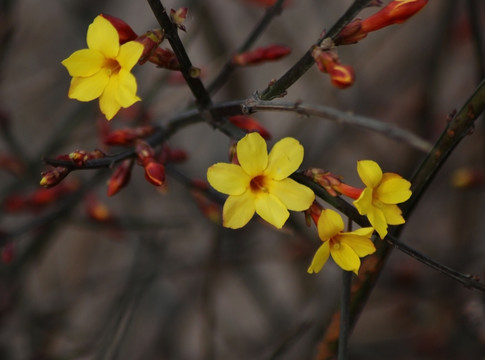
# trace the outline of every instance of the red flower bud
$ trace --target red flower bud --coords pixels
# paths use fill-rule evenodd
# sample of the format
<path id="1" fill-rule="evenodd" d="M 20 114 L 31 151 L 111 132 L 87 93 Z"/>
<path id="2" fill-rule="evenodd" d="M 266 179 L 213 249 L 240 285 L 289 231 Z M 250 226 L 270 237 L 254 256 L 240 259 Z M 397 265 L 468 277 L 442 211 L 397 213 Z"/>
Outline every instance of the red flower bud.
<path id="1" fill-rule="evenodd" d="M 335 40 L 335 45 L 343 45 L 356 43 L 361 40 L 367 36 L 367 32 L 362 30 L 362 19 L 355 19 L 344 27 L 338 35 Z"/>
<path id="2" fill-rule="evenodd" d="M 120 44 L 123 44 L 129 41 L 134 40 L 135 40 L 138 36 L 128 24 L 122 20 L 116 17 L 106 14 L 101 14 L 101 16 L 105 18 L 107 20 L 115 27 L 118 32 Z"/>
<path id="3" fill-rule="evenodd" d="M 187 153 L 185 150 L 179 149 L 173 149 L 166 144 L 164 144 L 161 151 L 160 155 L 157 160 L 161 163 L 163 164 L 170 163 L 182 163 L 186 161 L 188 157 Z"/>
<path id="4" fill-rule="evenodd" d="M 72 161 L 75 165 L 80 167 L 82 166 L 89 160 L 101 158 L 106 156 L 101 150 L 97 149 L 94 150 L 90 152 L 87 152 L 83 150 L 77 150 L 67 155 L 67 158 Z M 60 155 L 62 156 L 56 158 L 60 159 L 58 158 L 64 159 L 66 155 Z"/>
<path id="5" fill-rule="evenodd" d="M 404 22 L 422 9 L 427 4 L 428 0 L 394 0 L 375 14 L 362 21 L 362 31 L 369 32 L 377 30 L 389 25 L 402 23 Z"/>
<path id="6" fill-rule="evenodd" d="M 60 198 L 64 196 L 73 192 L 79 188 L 79 181 L 66 181 L 52 188 L 47 189 L 43 188 L 38 189 L 28 196 L 27 200 L 32 208 L 37 209 L 40 207 L 43 207 L 51 203 L 56 202 Z"/>
<path id="7" fill-rule="evenodd" d="M 107 195 L 112 196 L 119 192 L 123 187 L 127 185 L 130 179 L 131 175 L 131 171 L 133 164 L 133 159 L 127 159 L 122 162 L 115 171 L 112 175 L 108 181 L 107 186 L 108 184 Z"/>
<path id="8" fill-rule="evenodd" d="M 271 61 L 279 59 L 291 53 L 291 49 L 288 47 L 280 45 L 270 45 L 266 47 L 262 47 L 249 51 L 239 54 L 234 55 L 232 58 L 232 62 L 234 65 L 241 66 L 253 65 L 268 61 Z"/>
<path id="9" fill-rule="evenodd" d="M 312 51 L 312 55 L 320 71 L 329 74 L 331 79 L 331 83 L 335 86 L 342 89 L 346 88 L 350 86 L 354 83 L 355 79 L 355 75 L 354 71 L 352 67 L 347 65 L 341 65 L 337 56 L 335 52 L 325 51 L 318 47 L 315 47 Z"/>
<path id="10" fill-rule="evenodd" d="M 161 186 L 164 184 L 165 178 L 165 169 L 164 165 L 155 161 L 149 161 L 144 165 L 145 173 L 145 177 L 147 181 L 156 186 Z"/>
<path id="11" fill-rule="evenodd" d="M 85 208 L 88 216 L 92 219 L 99 222 L 106 222 L 110 221 L 114 219 L 114 217 L 111 211 L 106 204 L 102 202 L 93 194 L 89 194 L 85 200 Z"/>
<path id="12" fill-rule="evenodd" d="M 135 142 L 135 140 L 146 137 L 152 134 L 156 129 L 156 128 L 150 125 L 145 125 L 147 126 L 143 126 L 132 128 L 127 128 L 115 130 L 105 135 L 104 139 L 104 143 L 111 146 L 115 145 L 122 146 L 132 146 Z"/>
<path id="13" fill-rule="evenodd" d="M 40 185 L 44 187 L 51 187 L 58 184 L 69 174 L 69 170 L 67 168 L 61 167 L 56 167 L 54 168 L 41 173 L 42 177 L 40 181 Z"/>
<path id="14" fill-rule="evenodd" d="M 164 38 L 164 34 L 163 30 L 159 29 L 148 31 L 144 34 L 140 36 L 135 40 L 143 45 L 144 49 L 138 63 L 141 64 L 145 63 L 156 51 Z"/>
<path id="15" fill-rule="evenodd" d="M 239 128 L 247 131 L 248 132 L 258 132 L 265 140 L 269 140 L 271 137 L 270 133 L 254 118 L 249 116 L 243 115 L 236 115 L 228 118 L 230 122 Z"/>
<path id="16" fill-rule="evenodd" d="M 147 163 L 153 161 L 153 159 L 155 155 L 155 150 L 147 143 L 142 140 L 138 139 L 136 142 L 135 151 L 137 155 L 137 162 L 143 166 Z"/>
<path id="17" fill-rule="evenodd" d="M 175 54 L 171 50 L 158 47 L 149 57 L 148 60 L 156 65 L 157 67 L 164 68 L 171 70 L 180 70 L 180 66 L 177 58 Z"/>
<path id="18" fill-rule="evenodd" d="M 171 19 L 174 24 L 182 31 L 186 31 L 186 29 L 183 23 L 185 20 L 187 15 L 188 9 L 185 7 L 183 7 L 176 10 L 172 9 L 171 8 L 170 15 Z"/>

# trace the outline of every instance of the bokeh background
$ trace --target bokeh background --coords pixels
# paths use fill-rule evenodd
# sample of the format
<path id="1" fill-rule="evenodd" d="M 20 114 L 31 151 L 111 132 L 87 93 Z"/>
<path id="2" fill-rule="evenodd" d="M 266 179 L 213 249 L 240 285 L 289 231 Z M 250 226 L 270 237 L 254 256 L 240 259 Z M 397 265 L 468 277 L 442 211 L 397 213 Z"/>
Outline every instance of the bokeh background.
<path id="1" fill-rule="evenodd" d="M 0 231 L 9 244 L 4 247 L 0 267 L 0 359 L 315 359 L 326 326 L 339 301 L 341 272 L 331 260 L 317 276 L 305 272 L 320 242 L 314 228 L 306 228 L 302 214 L 295 214 L 284 231 L 277 231 L 256 219 L 241 231 L 226 230 L 208 220 L 198 208 L 190 190 L 174 176 L 168 176 L 166 189 L 160 191 L 144 180 L 142 167 L 135 166 L 129 186 L 114 197 L 107 198 L 105 180 L 112 170 L 74 172 L 67 179 L 89 188 L 83 195 L 39 208 L 13 212 L 7 205 L 12 195 L 34 193 L 45 166 L 40 159 L 82 149 L 88 151 L 98 147 L 113 155 L 121 149 L 107 148 L 99 139 L 100 122 L 96 101 L 83 104 L 67 98 L 70 77 L 60 62 L 76 50 L 84 48 L 87 27 L 100 12 L 123 18 L 139 34 L 158 26 L 146 1 L 3 0 L 0 6 L 0 108 L 2 115 L 1 159 L 14 155 L 18 170 L 0 172 L 1 199 Z M 341 61 L 354 67 L 357 80 L 353 87 L 342 91 L 331 86 L 329 78 L 313 67 L 288 91 L 287 100 L 330 106 L 393 124 L 434 142 L 445 127 L 448 115 L 466 101 L 484 76 L 485 3 L 471 0 L 433 0 L 409 22 L 370 34 L 362 43 L 338 48 Z M 394 251 L 358 322 L 350 340 L 350 359 L 485 359 L 485 294 L 467 288 L 401 253 Z M 452 185 L 457 170 L 470 169 L 483 175 L 485 150 L 482 119 L 472 134 L 465 138 L 440 171 L 407 224 L 401 239 L 425 254 L 457 270 L 485 278 L 485 208 L 483 184 L 463 189 Z M 372 132 L 316 118 L 299 117 L 294 114 L 266 112 L 254 115 L 272 133 L 272 144 L 283 136 L 295 136 L 305 147 L 304 167 L 319 167 L 343 176 L 346 182 L 358 186 L 356 160 L 373 158 L 386 171 L 398 172 L 408 179 L 426 155 L 406 144 Z M 318 0 L 292 1 L 257 41 L 256 47 L 276 43 L 292 47 L 292 54 L 280 61 L 237 70 L 213 99 L 217 101 L 249 98 L 255 91 L 264 89 L 270 80 L 280 77 L 343 13 L 352 1 Z M 187 32 L 181 35 L 193 64 L 202 68 L 203 82 L 210 82 L 264 14 L 264 8 L 242 0 L 163 1 L 167 9 L 188 6 Z M 173 82 L 173 74 L 148 63 L 135 69 L 142 105 L 154 123 L 163 125 L 167 118 L 187 108 L 193 98 L 186 87 Z M 227 161 L 230 142 L 223 134 L 202 123 L 185 128 L 169 140 L 171 147 L 186 149 L 190 158 L 176 170 L 188 178 L 204 178 L 207 167 L 216 162 Z M 106 205 L 116 220 L 105 222 L 94 221 L 85 212 L 89 195 Z M 122 113 L 109 124 L 113 128 L 130 126 L 130 116 Z M 373 8 L 362 11 L 362 18 L 377 10 Z"/>

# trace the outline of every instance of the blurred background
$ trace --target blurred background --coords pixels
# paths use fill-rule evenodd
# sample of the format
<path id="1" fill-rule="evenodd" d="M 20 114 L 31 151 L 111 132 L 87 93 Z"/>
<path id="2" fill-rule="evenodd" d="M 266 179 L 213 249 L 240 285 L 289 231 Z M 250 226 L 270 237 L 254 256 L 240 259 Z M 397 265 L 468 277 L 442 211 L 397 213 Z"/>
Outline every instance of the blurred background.
<path id="1" fill-rule="evenodd" d="M 106 195 L 106 180 L 113 170 L 76 171 L 63 181 L 79 190 L 52 203 L 22 206 L 22 200 L 39 190 L 40 173 L 46 169 L 41 157 L 53 157 L 80 149 L 90 151 L 97 147 L 112 155 L 121 150 L 104 146 L 98 135 L 107 122 L 98 116 L 98 101 L 81 103 L 67 98 L 70 77 L 60 62 L 78 49 L 85 48 L 87 27 L 100 12 L 124 19 L 138 34 L 159 27 L 146 1 L 2 0 L 0 7 L 0 61 L 1 189 L 0 236 L 2 247 L 0 270 L 0 359 L 316 359 L 327 324 L 339 304 L 341 273 L 331 259 L 319 274 L 310 275 L 305 272 L 320 242 L 315 228 L 306 228 L 303 214 L 295 214 L 281 232 L 256 219 L 239 231 L 225 229 L 208 220 L 180 176 L 168 176 L 163 192 L 145 181 L 142 168 L 135 165 L 129 185 L 113 198 Z M 433 143 L 445 127 L 448 115 L 461 107 L 484 77 L 485 4 L 477 0 L 434 0 L 406 23 L 381 29 L 357 44 L 337 48 L 342 62 L 355 68 L 356 83 L 347 90 L 334 89 L 327 76 L 314 67 L 289 89 L 285 100 L 324 105 L 374 118 L 414 132 Z M 396 250 L 392 253 L 350 339 L 350 359 L 485 359 L 485 294 L 465 287 Z M 401 239 L 426 255 L 457 270 L 485 278 L 484 130 L 481 119 L 472 135 L 464 139 L 437 176 L 409 220 Z M 356 171 L 356 160 L 373 159 L 386 171 L 410 177 L 426 154 L 386 136 L 317 118 L 307 118 L 288 113 L 263 112 L 254 115 L 272 134 L 270 145 L 284 136 L 296 137 L 305 147 L 304 167 L 318 167 L 342 176 L 350 184 L 361 186 Z M 286 72 L 343 13 L 353 1 L 318 0 L 292 1 L 259 38 L 255 47 L 276 43 L 292 47 L 292 53 L 281 61 L 237 69 L 223 88 L 214 95 L 213 102 L 247 98 Z M 164 1 L 165 8 L 189 7 L 185 33 L 180 34 L 194 65 L 202 69 L 202 82 L 209 83 L 264 15 L 264 8 L 253 1 L 234 0 Z M 187 87 L 174 81 L 174 74 L 148 63 L 135 67 L 141 104 L 151 121 L 158 125 L 187 108 L 193 98 Z M 229 138 L 202 122 L 179 131 L 168 142 L 169 146 L 186 150 L 189 158 L 175 169 L 187 179 L 204 179 L 208 166 L 228 159 Z M 127 110 L 108 123 L 112 129 L 130 126 L 134 117 Z M 93 203 L 108 212 L 103 222 L 91 212 Z M 472 176 L 465 186 L 457 187 L 457 173 Z M 359 15 L 364 18 L 378 9 L 368 8 Z"/>

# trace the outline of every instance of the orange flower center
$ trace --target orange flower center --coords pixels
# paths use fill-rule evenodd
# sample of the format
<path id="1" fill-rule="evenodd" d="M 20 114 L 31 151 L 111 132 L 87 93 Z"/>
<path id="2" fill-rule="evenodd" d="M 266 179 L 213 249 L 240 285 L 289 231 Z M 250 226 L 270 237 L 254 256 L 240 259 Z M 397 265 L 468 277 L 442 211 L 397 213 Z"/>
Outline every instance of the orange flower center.
<path id="1" fill-rule="evenodd" d="M 267 193 L 268 191 L 266 184 L 266 180 L 265 176 L 261 175 L 259 175 L 251 179 L 250 184 L 250 188 L 252 192 L 263 192 Z"/>
<path id="2" fill-rule="evenodd" d="M 103 68 L 107 69 L 109 72 L 109 76 L 118 74 L 119 70 L 120 72 L 121 67 L 118 61 L 114 59 L 106 59 L 103 65 Z"/>

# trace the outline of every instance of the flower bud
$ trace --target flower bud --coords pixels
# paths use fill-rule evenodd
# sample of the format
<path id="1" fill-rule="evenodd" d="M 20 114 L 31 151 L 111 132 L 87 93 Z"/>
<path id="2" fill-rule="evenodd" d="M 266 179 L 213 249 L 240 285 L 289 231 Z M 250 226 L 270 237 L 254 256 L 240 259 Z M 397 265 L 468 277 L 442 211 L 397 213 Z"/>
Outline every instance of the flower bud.
<path id="1" fill-rule="evenodd" d="M 343 45 L 356 43 L 361 40 L 367 36 L 367 32 L 362 30 L 362 19 L 355 19 L 348 24 L 342 29 L 338 35 L 335 40 L 335 45 Z"/>
<path id="2" fill-rule="evenodd" d="M 164 68 L 171 70 L 180 70 L 180 66 L 177 58 L 175 54 L 171 50 L 158 47 L 149 57 L 148 60 L 156 65 L 157 67 Z"/>
<path id="3" fill-rule="evenodd" d="M 149 161 L 144 165 L 145 173 L 145 177 L 147 181 L 156 186 L 161 186 L 164 184 L 165 178 L 165 169 L 164 165 L 155 161 Z"/>
<path id="4" fill-rule="evenodd" d="M 281 58 L 291 53 L 291 48 L 285 46 L 279 45 L 270 45 L 270 46 L 258 48 L 257 49 L 234 55 L 232 58 L 232 62 L 234 65 L 241 66 L 253 65 L 268 61 L 273 61 Z"/>
<path id="5" fill-rule="evenodd" d="M 132 128 L 127 128 L 115 130 L 105 135 L 104 139 L 104 143 L 111 146 L 115 145 L 122 146 L 132 146 L 137 139 L 144 138 L 152 134 L 156 129 L 156 128 L 150 125 L 143 126 Z"/>
<path id="6" fill-rule="evenodd" d="M 258 132 L 265 140 L 269 140 L 271 137 L 270 133 L 254 118 L 249 116 L 243 115 L 235 115 L 228 118 L 230 122 L 239 128 L 244 130 L 248 132 Z"/>
<path id="7" fill-rule="evenodd" d="M 89 194 L 85 200 L 85 208 L 88 216 L 93 220 L 100 222 L 106 222 L 110 221 L 114 219 L 114 217 L 111 211 L 106 204 L 102 202 L 93 194 Z"/>
<path id="8" fill-rule="evenodd" d="M 153 159 L 155 155 L 155 151 L 149 144 L 142 140 L 138 139 L 136 142 L 135 151 L 137 155 L 137 162 L 143 166 L 147 163 L 153 161 Z"/>
<path id="9" fill-rule="evenodd" d="M 158 47 L 164 39 L 164 34 L 163 30 L 159 29 L 155 29 L 146 32 L 146 33 L 136 38 L 135 42 L 136 41 L 140 43 L 145 47 L 140 58 L 138 62 L 140 65 L 145 63 L 152 55 L 156 51 Z"/>
<path id="10" fill-rule="evenodd" d="M 107 20 L 114 26 L 118 33 L 119 37 L 120 44 L 123 44 L 129 41 L 135 40 L 138 36 L 128 24 L 122 20 L 116 17 L 106 14 L 99 14 Z"/>
<path id="11" fill-rule="evenodd" d="M 42 177 L 40 181 L 40 185 L 44 187 L 51 187 L 58 184 L 68 175 L 70 171 L 67 168 L 63 167 L 56 167 L 54 168 L 41 173 Z"/>
<path id="12" fill-rule="evenodd" d="M 163 163 L 161 164 L 174 163 L 182 163 L 186 161 L 188 157 L 187 153 L 185 150 L 179 149 L 174 149 L 167 145 L 167 144 L 163 144 L 162 150 L 159 156 L 158 157 L 158 162 Z"/>
<path id="13" fill-rule="evenodd" d="M 462 168 L 455 171 L 452 175 L 451 182 L 453 186 L 458 188 L 465 189 L 484 187 L 485 185 L 485 172 L 481 170 L 469 168 Z"/>
<path id="14" fill-rule="evenodd" d="M 352 67 L 347 65 L 341 65 L 336 53 L 331 51 L 325 51 L 319 47 L 315 47 L 312 51 L 312 56 L 316 63 L 319 70 L 330 75 L 331 82 L 334 86 L 342 89 L 346 88 L 350 86 L 354 83 L 355 79 L 355 75 L 354 71 Z"/>
<path id="15" fill-rule="evenodd" d="M 186 29 L 183 23 L 185 20 L 187 15 L 188 9 L 189 8 L 183 7 L 176 10 L 172 9 L 171 8 L 170 15 L 171 19 L 174 24 L 182 31 L 186 31 Z"/>
<path id="16" fill-rule="evenodd" d="M 108 181 L 107 186 L 108 184 L 107 195 L 112 196 L 119 192 L 123 187 L 127 185 L 129 181 L 131 176 L 131 172 L 133 164 L 133 159 L 127 159 L 122 162 L 115 171 L 112 175 Z"/>
<path id="17" fill-rule="evenodd" d="M 89 160 L 95 159 L 102 158 L 106 156 L 101 150 L 97 149 L 94 150 L 90 152 L 87 152 L 83 150 L 77 150 L 67 155 L 68 159 L 70 159 L 76 166 L 80 167 L 84 165 Z M 61 158 L 63 157 L 62 155 Z"/>

